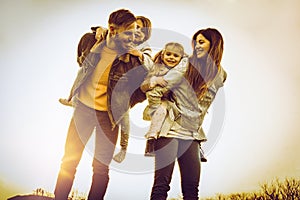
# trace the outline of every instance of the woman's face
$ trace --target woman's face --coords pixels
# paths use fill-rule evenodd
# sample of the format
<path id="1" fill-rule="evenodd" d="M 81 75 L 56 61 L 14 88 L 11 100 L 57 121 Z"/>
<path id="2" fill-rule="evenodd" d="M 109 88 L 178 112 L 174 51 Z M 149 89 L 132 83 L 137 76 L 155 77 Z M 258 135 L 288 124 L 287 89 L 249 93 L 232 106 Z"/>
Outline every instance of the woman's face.
<path id="1" fill-rule="evenodd" d="M 196 37 L 195 46 L 195 52 L 197 56 L 197 58 L 202 58 L 206 56 L 207 56 L 208 53 L 210 49 L 210 41 L 205 38 L 202 34 L 200 34 Z"/>
<path id="2" fill-rule="evenodd" d="M 177 53 L 167 50 L 165 50 L 162 55 L 162 60 L 164 63 L 166 65 L 170 67 L 174 67 L 179 63 L 181 59 L 181 55 L 180 55 Z"/>
<path id="3" fill-rule="evenodd" d="M 142 43 L 145 37 L 145 35 L 142 31 L 142 28 L 144 28 L 143 25 L 142 21 L 139 19 L 136 21 L 137 25 L 137 29 L 135 33 L 135 38 L 134 43 L 138 44 Z"/>

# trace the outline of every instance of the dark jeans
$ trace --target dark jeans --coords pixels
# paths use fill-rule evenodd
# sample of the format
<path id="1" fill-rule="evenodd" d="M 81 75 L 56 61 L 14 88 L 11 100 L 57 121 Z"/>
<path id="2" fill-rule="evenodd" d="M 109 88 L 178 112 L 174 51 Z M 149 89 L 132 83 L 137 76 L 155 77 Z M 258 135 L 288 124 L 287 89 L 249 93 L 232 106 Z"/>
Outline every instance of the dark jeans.
<path id="1" fill-rule="evenodd" d="M 107 112 L 99 111 L 90 108 L 78 102 L 75 108 L 73 116 L 70 123 L 67 137 L 65 145 L 65 150 L 54 193 L 55 195 L 55 200 L 67 200 L 69 194 L 71 190 L 75 176 L 76 170 L 85 147 L 95 128 L 96 129 L 95 142 L 95 149 L 93 163 L 93 173 L 92 182 L 88 197 L 89 200 L 100 200 L 104 197 L 107 187 L 109 179 L 109 165 L 112 159 L 118 135 L 118 129 L 111 130 L 111 123 Z"/>
<path id="2" fill-rule="evenodd" d="M 199 155 L 199 144 L 197 141 L 176 139 L 172 138 L 158 138 L 155 143 L 155 172 L 154 183 L 152 189 L 151 196 L 151 200 L 167 200 L 167 193 L 170 189 L 170 184 L 176 158 L 178 163 L 181 177 L 181 187 L 183 195 L 183 200 L 198 200 L 198 189 L 200 177 L 200 173 L 201 167 Z"/>

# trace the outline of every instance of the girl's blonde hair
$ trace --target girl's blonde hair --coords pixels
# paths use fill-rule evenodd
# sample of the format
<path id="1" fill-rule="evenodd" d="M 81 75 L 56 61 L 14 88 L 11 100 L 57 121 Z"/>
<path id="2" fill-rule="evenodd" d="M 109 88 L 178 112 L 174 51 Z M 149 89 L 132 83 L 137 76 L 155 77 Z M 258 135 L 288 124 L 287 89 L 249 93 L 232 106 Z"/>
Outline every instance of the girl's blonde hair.
<path id="1" fill-rule="evenodd" d="M 179 43 L 174 42 L 170 42 L 165 45 L 164 49 L 161 50 L 157 53 L 155 55 L 153 59 L 154 61 L 154 63 L 163 64 L 163 62 L 162 57 L 166 49 L 171 49 L 175 52 L 182 56 L 184 55 L 184 47 Z"/>

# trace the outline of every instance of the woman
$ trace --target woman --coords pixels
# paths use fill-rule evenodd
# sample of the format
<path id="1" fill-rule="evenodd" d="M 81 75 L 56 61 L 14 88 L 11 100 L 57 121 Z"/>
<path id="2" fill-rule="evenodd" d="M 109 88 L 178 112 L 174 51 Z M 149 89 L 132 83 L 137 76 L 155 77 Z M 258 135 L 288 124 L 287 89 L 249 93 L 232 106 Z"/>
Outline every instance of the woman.
<path id="1" fill-rule="evenodd" d="M 199 154 L 199 145 L 201 141 L 206 141 L 206 137 L 201 127 L 203 119 L 207 110 L 214 98 L 218 89 L 222 86 L 226 78 L 226 74 L 220 64 L 223 52 L 223 39 L 221 34 L 215 29 L 210 28 L 198 30 L 194 35 L 192 43 L 193 53 L 189 59 L 190 62 L 184 77 L 178 83 L 170 82 L 165 74 L 164 79 L 168 82 L 168 86 L 173 93 L 177 94 L 172 97 L 174 104 L 169 103 L 168 113 L 160 132 L 158 138 L 155 142 L 155 171 L 154 182 L 151 194 L 151 200 L 163 200 L 167 199 L 167 193 L 170 189 L 170 184 L 174 167 L 175 161 L 177 159 L 181 176 L 181 186 L 184 200 L 198 200 L 200 174 L 201 164 Z"/>

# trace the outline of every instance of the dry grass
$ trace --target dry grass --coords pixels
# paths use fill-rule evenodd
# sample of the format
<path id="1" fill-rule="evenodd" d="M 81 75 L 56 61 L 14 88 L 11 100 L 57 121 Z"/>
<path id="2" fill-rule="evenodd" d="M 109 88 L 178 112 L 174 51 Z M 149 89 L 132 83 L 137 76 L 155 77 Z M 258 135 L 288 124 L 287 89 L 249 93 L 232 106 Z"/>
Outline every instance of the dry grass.
<path id="1" fill-rule="evenodd" d="M 274 180 L 269 183 L 262 184 L 259 191 L 253 192 L 246 192 L 227 194 L 217 194 L 213 197 L 205 198 L 201 198 L 201 200 L 300 200 L 300 179 L 294 178 L 287 178 L 282 181 L 281 182 L 278 178 Z M 171 200 L 182 200 L 182 198 L 171 198 L 173 199 L 168 199 Z"/>

